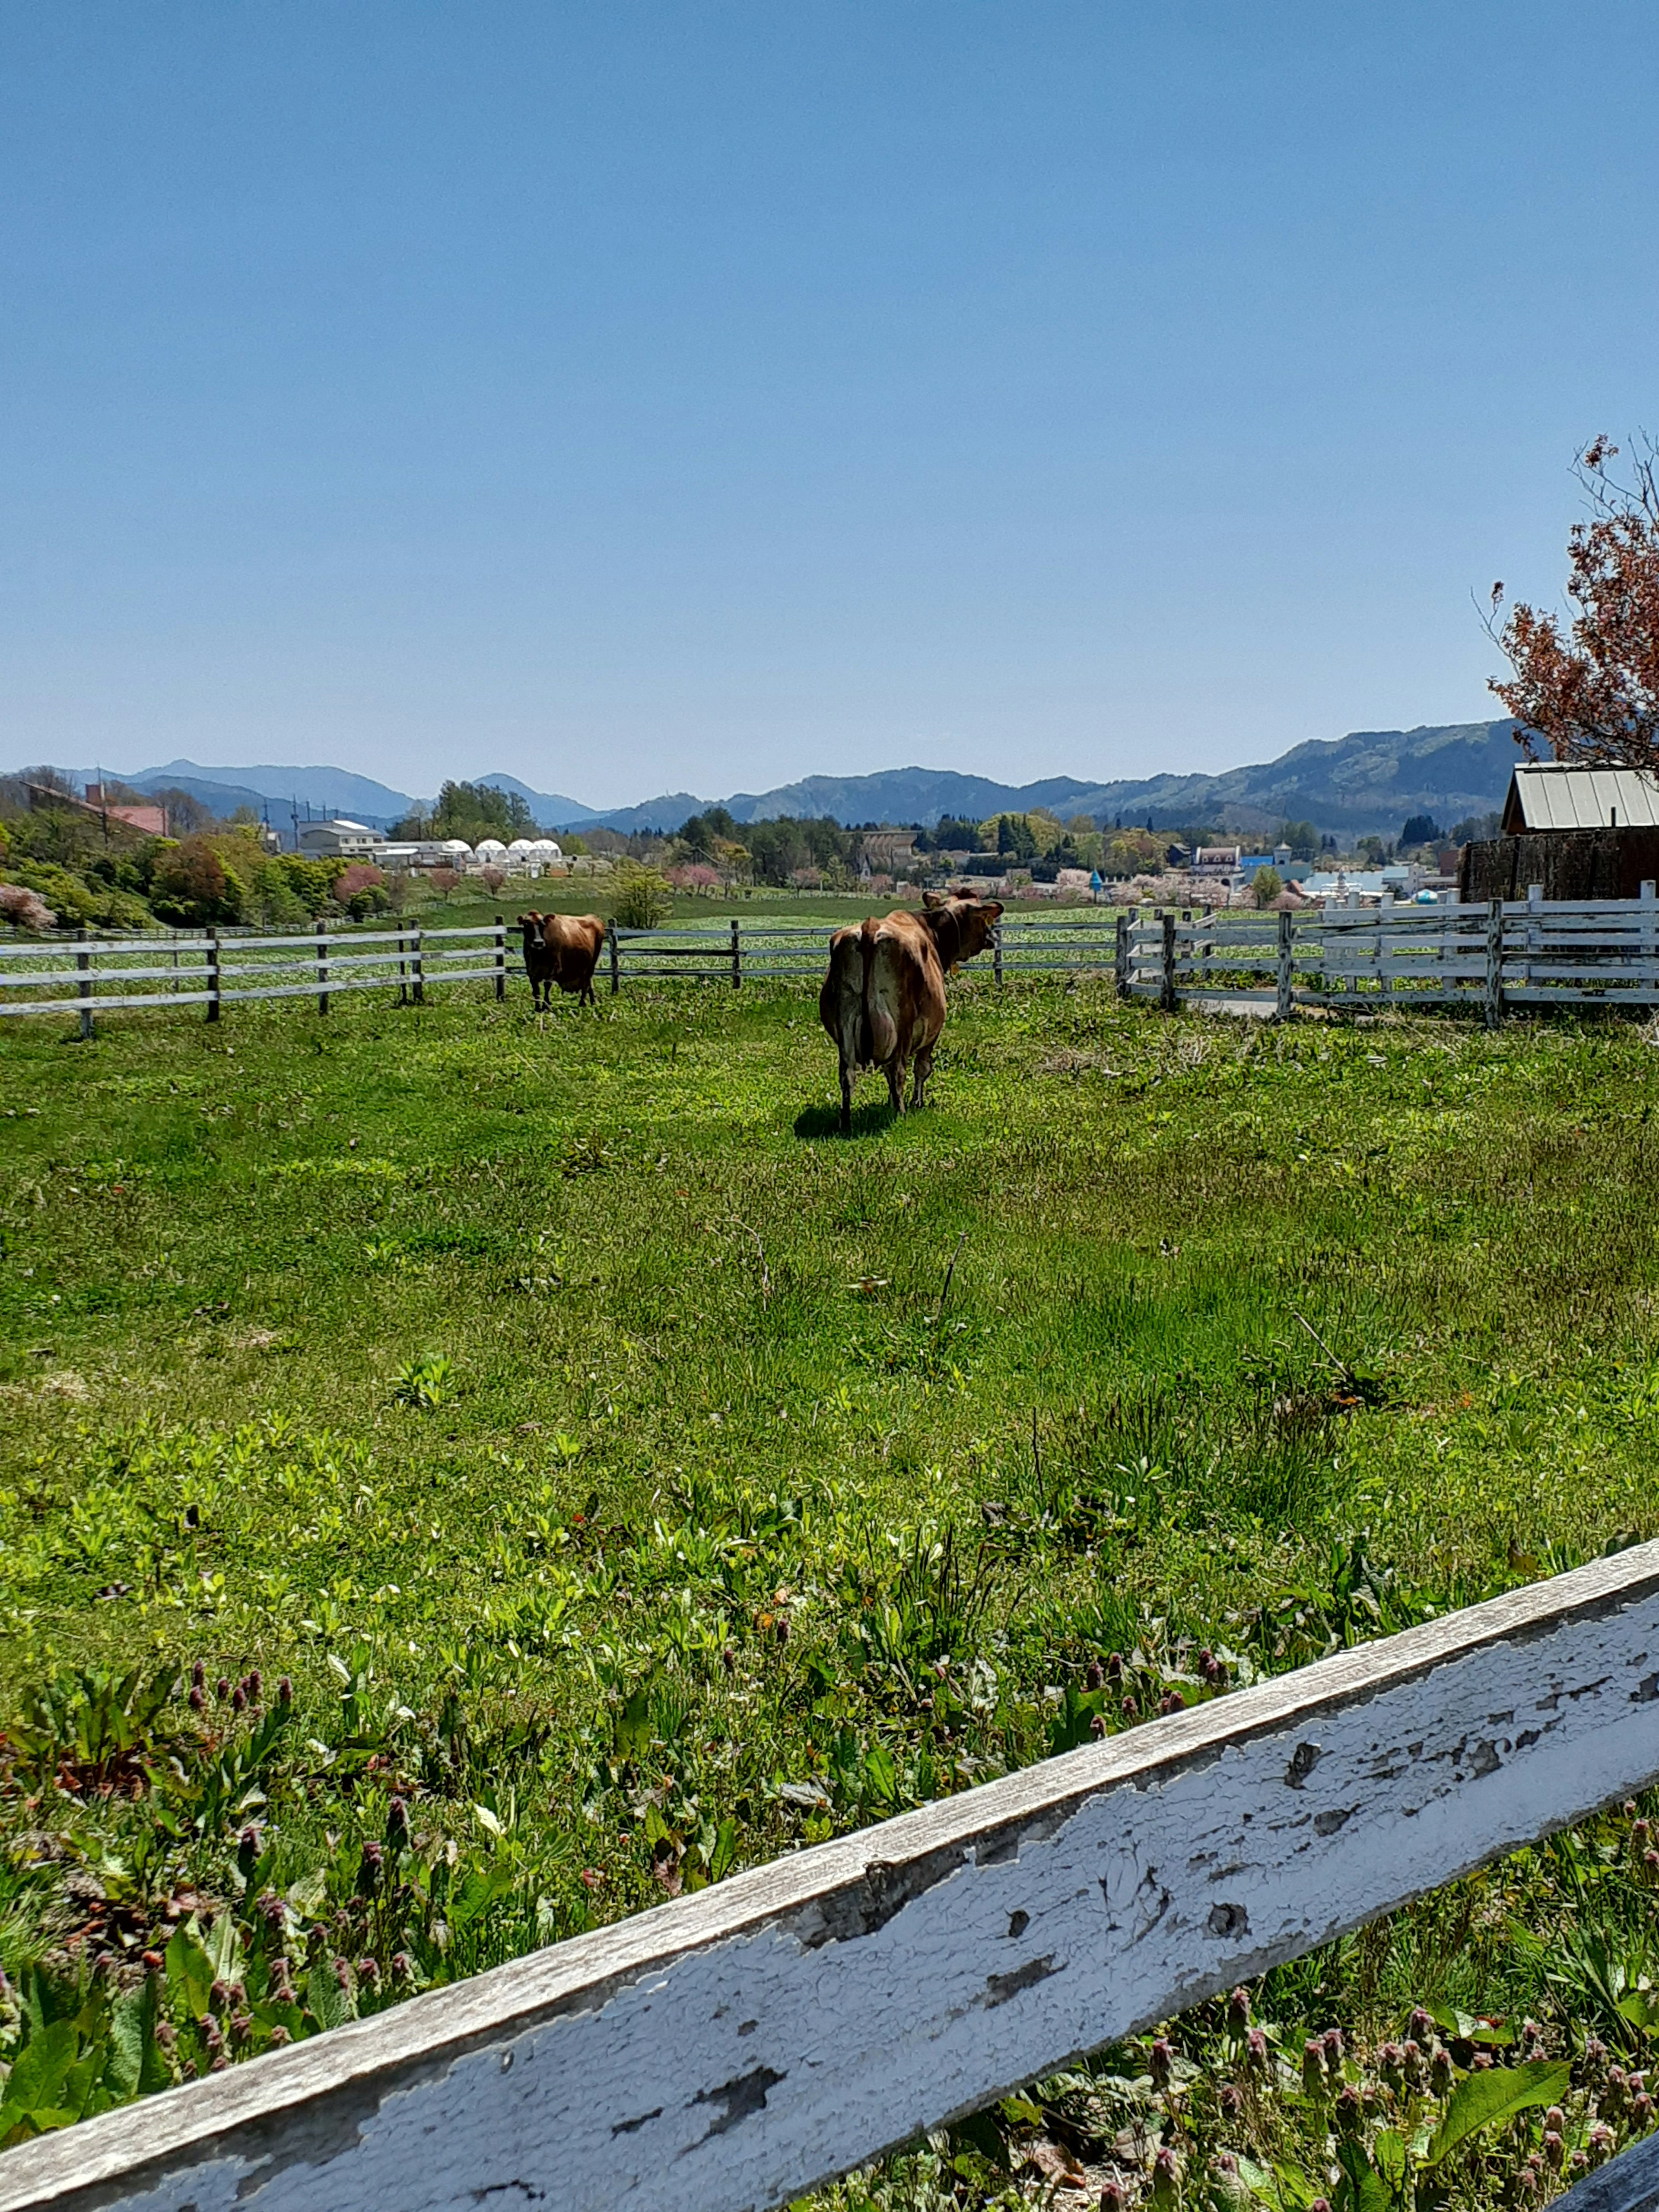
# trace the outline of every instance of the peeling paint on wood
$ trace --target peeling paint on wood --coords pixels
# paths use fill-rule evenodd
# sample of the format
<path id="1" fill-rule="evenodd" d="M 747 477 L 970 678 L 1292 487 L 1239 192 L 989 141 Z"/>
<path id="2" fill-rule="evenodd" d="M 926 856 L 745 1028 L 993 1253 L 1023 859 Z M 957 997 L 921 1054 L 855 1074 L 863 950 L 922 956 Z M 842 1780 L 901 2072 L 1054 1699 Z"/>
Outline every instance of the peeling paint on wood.
<path id="1" fill-rule="evenodd" d="M 772 1865 L 254 2063 L 88 2123 L 0 2157 L 0 2210 L 253 2212 L 446 2212 L 489 2204 L 713 2212 L 770 2207 L 1099 2044 L 1162 2019 L 1659 1778 L 1659 1544 L 1652 1544 L 1121 1735 Z"/>

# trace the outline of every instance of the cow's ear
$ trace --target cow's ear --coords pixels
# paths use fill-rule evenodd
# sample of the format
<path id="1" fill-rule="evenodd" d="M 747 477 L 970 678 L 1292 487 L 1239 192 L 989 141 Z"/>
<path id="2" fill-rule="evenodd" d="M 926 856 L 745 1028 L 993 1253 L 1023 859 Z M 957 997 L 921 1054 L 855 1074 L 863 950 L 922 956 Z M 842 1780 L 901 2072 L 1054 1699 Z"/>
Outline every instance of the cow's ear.
<path id="1" fill-rule="evenodd" d="M 933 890 L 924 890 L 922 896 L 924 907 L 932 909 L 938 908 L 945 905 L 946 902 L 943 896 Z"/>
<path id="2" fill-rule="evenodd" d="M 1004 911 L 1004 908 L 1001 902 L 987 902 L 981 907 L 981 911 L 987 919 L 994 923 L 1000 918 Z"/>

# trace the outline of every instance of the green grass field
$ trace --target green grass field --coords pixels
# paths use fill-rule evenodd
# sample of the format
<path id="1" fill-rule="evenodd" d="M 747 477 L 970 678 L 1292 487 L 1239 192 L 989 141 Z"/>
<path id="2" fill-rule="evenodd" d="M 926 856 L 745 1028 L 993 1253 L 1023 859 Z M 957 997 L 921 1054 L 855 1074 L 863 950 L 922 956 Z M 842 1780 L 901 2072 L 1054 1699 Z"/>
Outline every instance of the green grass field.
<path id="1" fill-rule="evenodd" d="M 1137 1720 L 1659 1530 L 1659 1225 L 1654 1048 L 1629 1026 L 1238 1025 L 1121 1007 L 1101 984 L 1006 988 L 970 974 L 954 994 L 928 1112 L 894 1123 L 871 1080 L 850 1141 L 835 1135 L 835 1058 L 807 992 L 638 991 L 537 1020 L 524 991 L 397 1011 L 369 1000 L 110 1024 L 87 1046 L 45 1023 L 0 1036 L 0 1552 L 7 1845 L 0 1964 L 26 1993 L 18 2043 L 69 2016 L 76 2112 L 314 2027 Z M 1323 2094 L 1299 2087 L 1304 2032 L 1340 2027 L 1364 2094 L 1391 2097 L 1376 2053 L 1416 2003 L 1438 2007 L 1463 2079 L 1474 2014 L 1533 2015 L 1575 2074 L 1574 2145 L 1595 2124 L 1594 2038 L 1638 2067 L 1659 2030 L 1659 1936 L 1641 1826 L 1613 1815 L 1271 1978 L 1255 1998 L 1285 2067 L 1231 2118 L 1212 2095 L 1229 2031 L 1212 2007 L 1175 2031 L 1208 2069 L 1177 2094 L 1123 2051 L 842 2191 L 848 2203 L 982 2200 L 1041 2181 L 1044 2145 L 1139 2190 L 1123 2112 L 1194 2176 L 1230 2142 L 1281 2208 L 1325 2193 Z M 1521 2118 L 1456 2187 L 1481 2202 L 1508 2188 L 1538 2132 Z M 118 2007 L 145 2003 L 144 2069 L 102 2057 Z M 216 1976 L 246 1993 L 209 2033 L 197 1999 Z"/>

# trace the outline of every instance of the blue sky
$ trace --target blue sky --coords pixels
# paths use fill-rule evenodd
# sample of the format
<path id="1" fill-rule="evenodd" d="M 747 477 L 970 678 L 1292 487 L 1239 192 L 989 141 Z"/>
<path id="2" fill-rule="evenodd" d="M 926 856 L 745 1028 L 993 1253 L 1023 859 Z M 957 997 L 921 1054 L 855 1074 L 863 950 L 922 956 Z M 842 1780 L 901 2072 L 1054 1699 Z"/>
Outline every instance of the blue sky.
<path id="1" fill-rule="evenodd" d="M 1469 601 L 1493 581 L 1554 600 L 1577 498 L 1566 465 L 1591 432 L 1658 426 L 1659 18 L 1650 7 L 927 4 L 434 6 L 375 1 L 9 9 L 0 21 L 0 762 L 335 761 L 410 789 L 495 769 L 600 805 L 684 787 L 708 794 L 917 761 L 1018 779 L 1220 767 L 1344 730 L 1484 717 L 1493 659 Z"/>

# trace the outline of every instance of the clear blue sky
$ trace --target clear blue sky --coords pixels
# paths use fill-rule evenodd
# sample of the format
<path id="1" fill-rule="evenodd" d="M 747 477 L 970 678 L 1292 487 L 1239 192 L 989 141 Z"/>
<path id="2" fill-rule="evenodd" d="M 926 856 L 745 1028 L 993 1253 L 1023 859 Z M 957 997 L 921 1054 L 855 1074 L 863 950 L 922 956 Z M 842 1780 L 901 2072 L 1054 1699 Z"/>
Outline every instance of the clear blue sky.
<path id="1" fill-rule="evenodd" d="M 426 5 L 344 0 L 182 6 L 9 8 L 0 21 L 0 762 L 335 761 L 412 789 L 494 768 L 599 805 L 686 787 L 705 794 L 919 760 L 1007 777 L 1219 767 L 1343 730 L 1484 717 L 1492 658 L 1468 600 L 1493 580 L 1554 600 L 1577 498 L 1566 464 L 1592 431 L 1659 426 L 1659 14 L 1650 7 L 1006 4 Z"/>

